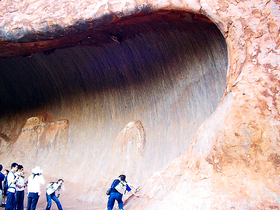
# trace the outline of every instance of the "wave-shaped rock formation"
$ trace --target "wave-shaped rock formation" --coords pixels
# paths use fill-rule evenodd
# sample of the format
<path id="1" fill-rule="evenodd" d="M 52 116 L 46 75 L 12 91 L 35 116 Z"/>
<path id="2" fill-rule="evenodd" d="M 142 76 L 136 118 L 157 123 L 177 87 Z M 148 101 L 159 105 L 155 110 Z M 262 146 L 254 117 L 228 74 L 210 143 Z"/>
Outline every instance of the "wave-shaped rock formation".
<path id="1" fill-rule="evenodd" d="M 67 0 L 52 2 L 26 0 L 19 2 L 0 1 L 0 65 L 0 120 L 1 164 L 8 168 L 13 161 L 23 164 L 28 175 L 34 166 L 41 166 L 47 181 L 53 181 L 61 177 L 65 180 L 66 190 L 60 197 L 65 209 L 104 209 L 107 201 L 106 191 L 114 178 L 123 173 L 127 175 L 127 180 L 137 186 L 141 185 L 140 198 L 125 195 L 125 209 L 278 209 L 280 205 L 279 196 L 279 94 L 279 23 L 279 2 L 259 0 L 255 1 L 172 1 L 165 2 L 147 1 L 143 2 L 125 1 L 82 1 L 76 2 Z M 39 206 L 45 207 L 45 197 L 41 196 Z"/>

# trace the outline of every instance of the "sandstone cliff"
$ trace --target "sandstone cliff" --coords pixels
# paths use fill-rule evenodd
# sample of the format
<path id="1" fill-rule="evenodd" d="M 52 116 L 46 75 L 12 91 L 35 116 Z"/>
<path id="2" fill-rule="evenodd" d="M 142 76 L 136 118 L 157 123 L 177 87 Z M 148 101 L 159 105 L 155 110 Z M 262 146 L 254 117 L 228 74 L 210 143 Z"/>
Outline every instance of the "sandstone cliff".
<path id="1" fill-rule="evenodd" d="M 0 5 L 0 96 L 1 100 L 0 133 L 0 144 L 1 164 L 8 168 L 13 161 L 23 164 L 28 174 L 34 166 L 40 165 L 48 182 L 63 177 L 67 191 L 60 196 L 65 209 L 104 209 L 107 199 L 105 193 L 114 178 L 122 173 L 126 174 L 129 182 L 141 187 L 140 198 L 125 195 L 125 209 L 279 209 L 279 103 L 279 46 L 280 4 L 277 0 L 237 1 L 226 0 L 182 1 L 75 1 L 67 0 L 46 2 L 27 0 L 16 2 L 1 0 Z M 45 207 L 45 198 L 41 196 L 39 207 Z"/>

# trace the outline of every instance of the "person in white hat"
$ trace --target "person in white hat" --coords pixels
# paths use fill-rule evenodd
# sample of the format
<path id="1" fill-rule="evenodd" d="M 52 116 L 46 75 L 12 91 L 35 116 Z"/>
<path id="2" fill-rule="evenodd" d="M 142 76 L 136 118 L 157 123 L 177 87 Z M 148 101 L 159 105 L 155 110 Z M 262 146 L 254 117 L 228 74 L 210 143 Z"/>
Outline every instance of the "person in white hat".
<path id="1" fill-rule="evenodd" d="M 32 169 L 32 173 L 28 178 L 28 199 L 27 210 L 35 210 L 41 193 L 40 187 L 41 183 L 43 185 L 45 184 L 45 180 L 43 176 L 42 175 L 43 171 L 39 168 L 41 167 L 34 167 L 36 168 Z"/>

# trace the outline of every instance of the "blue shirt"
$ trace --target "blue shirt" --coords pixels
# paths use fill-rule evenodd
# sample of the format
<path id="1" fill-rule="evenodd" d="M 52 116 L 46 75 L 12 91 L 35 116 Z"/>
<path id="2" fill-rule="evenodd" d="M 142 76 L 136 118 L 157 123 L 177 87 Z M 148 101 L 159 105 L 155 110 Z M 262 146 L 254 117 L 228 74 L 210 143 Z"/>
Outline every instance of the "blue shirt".
<path id="1" fill-rule="evenodd" d="M 3 189 L 2 182 L 4 181 L 5 177 L 4 173 L 3 175 L 2 172 L 0 172 L 0 189 L 2 190 Z"/>

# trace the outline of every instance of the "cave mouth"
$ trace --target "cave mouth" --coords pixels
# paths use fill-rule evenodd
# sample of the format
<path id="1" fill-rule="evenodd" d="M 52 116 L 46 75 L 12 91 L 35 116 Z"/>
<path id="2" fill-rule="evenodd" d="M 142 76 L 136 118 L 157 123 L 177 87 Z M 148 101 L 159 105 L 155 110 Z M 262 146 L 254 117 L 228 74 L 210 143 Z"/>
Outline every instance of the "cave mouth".
<path id="1" fill-rule="evenodd" d="M 148 70 L 154 65 L 161 69 L 160 65 L 174 66 L 174 59 L 189 60 L 197 60 L 195 64 L 186 63 L 185 69 L 191 69 L 191 65 L 200 67 L 199 62 L 203 65 L 204 59 L 213 59 L 208 68 L 223 69 L 217 76 L 219 81 L 223 80 L 222 92 L 224 91 L 227 65 L 227 55 L 226 42 L 215 24 L 205 16 L 181 11 L 162 11 L 154 12 L 143 12 L 106 24 L 104 20 L 99 22 L 96 27 L 87 30 L 92 23 L 86 22 L 63 29 L 58 26 L 53 26 L 58 29 L 51 32 L 42 32 L 26 34 L 15 40 L 16 36 L 10 38 L 13 42 L 7 44 L 5 52 L 5 41 L 1 47 L 0 58 L 1 100 L 0 105 L 1 113 L 24 111 L 31 108 L 37 108 L 54 101 L 60 101 L 63 96 L 68 96 L 81 89 L 85 92 L 94 92 L 106 86 L 114 86 L 119 88 L 132 83 L 143 83 L 144 75 L 148 78 L 162 74 L 161 70 L 157 73 L 152 73 Z M 84 63 L 80 59 L 69 63 L 66 56 L 76 57 L 76 53 L 89 57 Z M 218 43 L 219 47 L 216 51 L 211 48 Z M 82 68 L 89 62 L 92 68 Z M 112 20 L 112 15 L 107 15 L 105 19 Z M 125 81 L 130 77 L 135 76 L 133 81 Z M 198 51 L 209 45 L 209 49 L 205 48 L 205 52 Z M 131 72 L 126 75 L 122 71 Z M 178 65 L 180 72 L 183 67 Z M 56 38 L 54 42 L 50 39 Z M 65 57 L 67 63 L 63 62 Z M 60 35 L 64 38 L 59 39 Z M 102 70 L 103 66 L 107 69 Z"/>
<path id="2" fill-rule="evenodd" d="M 146 150 L 144 160 L 146 174 L 161 167 L 187 149 L 198 128 L 213 112 L 221 101 L 225 91 L 228 63 L 227 46 L 223 36 L 215 24 L 205 17 L 181 11 L 158 11 L 147 13 L 140 13 L 86 30 L 52 40 L 46 35 L 39 34 L 42 39 L 34 39 L 34 35 L 27 36 L 22 40 L 7 45 L 9 55 L 2 52 L 0 62 L 0 100 L 1 116 L 21 115 L 26 118 L 35 115 L 40 112 L 46 112 L 55 119 L 69 119 L 70 123 L 72 141 L 79 140 L 91 136 L 92 142 L 103 142 L 113 141 L 120 130 L 131 120 L 138 119 L 143 123 L 147 138 Z M 151 157 L 158 164 L 146 165 Z M 29 38 L 34 42 L 27 42 Z M 7 122 L 2 120 L 2 124 Z"/>

